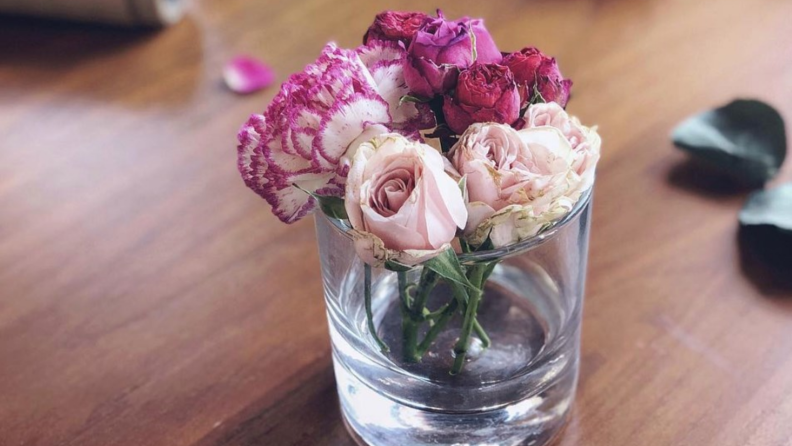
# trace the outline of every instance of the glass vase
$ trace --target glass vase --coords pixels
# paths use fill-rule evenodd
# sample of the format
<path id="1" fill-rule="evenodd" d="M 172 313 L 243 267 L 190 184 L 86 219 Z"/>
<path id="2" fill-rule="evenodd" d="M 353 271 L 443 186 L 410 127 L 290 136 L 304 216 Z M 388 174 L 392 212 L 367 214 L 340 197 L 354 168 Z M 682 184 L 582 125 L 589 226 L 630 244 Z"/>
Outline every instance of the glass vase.
<path id="1" fill-rule="evenodd" d="M 423 314 L 413 314 L 400 291 L 400 281 L 418 285 L 427 272 L 420 266 L 401 273 L 389 269 L 366 267 L 356 253 L 345 222 L 316 213 L 316 225 L 338 393 L 346 425 L 357 443 L 379 446 L 460 445 L 543 445 L 553 439 L 564 425 L 574 397 L 578 374 L 581 316 L 585 281 L 591 194 L 585 193 L 571 212 L 539 235 L 507 247 L 457 255 L 468 272 L 489 264 L 488 280 L 484 280 L 476 320 L 481 333 L 472 330 L 464 354 L 460 359 L 459 341 L 464 331 L 464 307 L 453 312 L 439 331 L 437 315 L 454 303 L 454 284 L 439 279 L 425 300 Z M 432 331 L 429 347 L 423 343 Z"/>

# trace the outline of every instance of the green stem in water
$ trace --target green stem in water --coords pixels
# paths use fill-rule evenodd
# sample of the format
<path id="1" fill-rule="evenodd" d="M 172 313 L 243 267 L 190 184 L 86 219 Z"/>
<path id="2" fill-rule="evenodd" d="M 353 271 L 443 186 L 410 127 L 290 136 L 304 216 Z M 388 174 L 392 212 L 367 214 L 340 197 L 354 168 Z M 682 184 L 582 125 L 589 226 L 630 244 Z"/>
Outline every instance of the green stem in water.
<path id="1" fill-rule="evenodd" d="M 445 303 L 435 311 L 430 311 L 427 309 L 425 309 L 424 314 L 424 319 L 431 321 L 435 320 L 442 316 L 442 315 L 450 305 L 449 303 Z"/>
<path id="2" fill-rule="evenodd" d="M 422 357 L 428 351 L 435 339 L 445 327 L 456 311 L 458 306 L 458 300 L 454 300 L 444 306 L 439 314 L 439 316 L 434 325 L 428 331 L 424 339 L 417 348 L 417 353 Z"/>
<path id="3" fill-rule="evenodd" d="M 467 306 L 460 336 L 458 341 L 454 349 L 456 356 L 453 366 L 450 373 L 453 375 L 458 374 L 463 368 L 471 334 L 473 329 L 479 302 L 482 294 L 480 290 L 471 290 L 472 292 L 469 296 L 469 300 Z"/>
<path id="4" fill-rule="evenodd" d="M 460 308 L 464 315 L 467 310 L 469 297 L 467 288 L 455 282 L 449 281 L 455 300 L 458 302 L 458 307 Z M 487 348 L 491 345 L 491 341 L 486 332 L 477 320 L 474 319 L 473 324 L 473 330 L 482 342 L 483 347 Z"/>
<path id="5" fill-rule="evenodd" d="M 371 297 L 372 280 L 371 275 L 371 266 L 365 263 L 364 268 L 364 292 L 365 308 L 369 330 L 379 347 L 382 353 L 387 353 L 389 350 L 388 346 L 379 338 L 374 324 L 373 317 Z"/>
<path id="6" fill-rule="evenodd" d="M 480 324 L 477 319 L 473 321 L 473 328 L 475 332 L 477 337 L 481 340 L 483 348 L 487 348 L 491 346 L 491 340 L 488 335 L 484 329 Z"/>
<path id="7" fill-rule="evenodd" d="M 470 275 L 472 284 L 478 289 L 480 298 L 482 298 L 486 281 L 485 276 L 489 277 L 487 271 L 489 268 L 489 264 L 479 264 L 472 267 Z M 484 348 L 488 348 L 491 344 L 491 340 L 476 318 L 474 318 L 473 325 L 474 330 L 481 341 Z"/>
<path id="8" fill-rule="evenodd" d="M 414 320 L 411 307 L 410 306 L 411 300 L 408 294 L 408 286 L 406 272 L 397 272 L 399 293 L 400 293 L 402 321 L 403 355 L 404 362 L 416 362 L 421 358 L 416 354 L 417 345 L 418 329 L 419 323 Z"/>
<path id="9" fill-rule="evenodd" d="M 412 310 L 413 315 L 422 319 L 424 318 L 424 310 L 431 292 L 438 282 L 439 278 L 437 273 L 425 267 L 422 271 L 420 280 L 417 291 L 417 295 Z"/>

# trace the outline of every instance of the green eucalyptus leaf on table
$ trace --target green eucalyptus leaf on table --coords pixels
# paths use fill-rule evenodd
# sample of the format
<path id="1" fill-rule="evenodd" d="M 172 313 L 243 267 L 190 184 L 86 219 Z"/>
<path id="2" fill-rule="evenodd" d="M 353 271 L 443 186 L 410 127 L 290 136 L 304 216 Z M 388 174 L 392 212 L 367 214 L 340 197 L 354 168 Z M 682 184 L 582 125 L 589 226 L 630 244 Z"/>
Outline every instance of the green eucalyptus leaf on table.
<path id="1" fill-rule="evenodd" d="M 703 163 L 742 182 L 752 185 L 762 185 L 776 175 L 786 156 L 786 137 L 783 118 L 774 108 L 763 102 L 756 100 L 738 99 L 724 106 L 698 114 L 684 121 L 673 130 L 672 138 L 675 145 Z"/>
<path id="2" fill-rule="evenodd" d="M 773 189 L 757 191 L 750 196 L 739 214 L 740 228 L 740 241 L 743 258 L 751 260 L 747 270 L 760 279 L 759 284 L 764 288 L 780 285 L 788 289 L 792 286 L 792 183 L 787 183 Z"/>
<path id="3" fill-rule="evenodd" d="M 787 183 L 773 189 L 757 191 L 751 194 L 739 215 L 740 224 L 744 227 L 755 226 L 770 226 L 776 228 L 780 234 L 784 234 L 788 237 L 792 237 L 792 183 Z"/>

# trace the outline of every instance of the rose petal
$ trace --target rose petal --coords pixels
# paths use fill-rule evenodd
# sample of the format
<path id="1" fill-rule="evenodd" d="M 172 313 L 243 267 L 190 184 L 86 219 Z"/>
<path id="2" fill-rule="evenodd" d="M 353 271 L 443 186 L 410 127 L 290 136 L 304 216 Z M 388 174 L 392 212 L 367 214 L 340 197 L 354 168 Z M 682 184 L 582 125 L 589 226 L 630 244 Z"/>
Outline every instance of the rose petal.
<path id="1" fill-rule="evenodd" d="M 355 250 L 360 258 L 367 264 L 377 267 L 381 267 L 388 259 L 388 252 L 382 240 L 374 234 L 353 229 L 348 232 L 353 238 Z"/>
<path id="2" fill-rule="evenodd" d="M 275 74 L 271 67 L 254 58 L 246 56 L 238 56 L 227 63 L 223 70 L 223 77 L 226 84 L 232 91 L 242 94 L 248 94 L 264 88 L 272 84 L 275 79 Z"/>

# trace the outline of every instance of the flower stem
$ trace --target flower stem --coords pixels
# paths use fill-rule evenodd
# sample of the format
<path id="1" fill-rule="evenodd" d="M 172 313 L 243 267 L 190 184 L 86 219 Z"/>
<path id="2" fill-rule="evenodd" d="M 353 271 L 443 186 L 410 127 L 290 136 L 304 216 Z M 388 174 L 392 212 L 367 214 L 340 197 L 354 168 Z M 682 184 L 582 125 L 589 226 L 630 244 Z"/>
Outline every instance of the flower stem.
<path id="1" fill-rule="evenodd" d="M 364 268 L 364 292 L 365 308 L 369 330 L 379 347 L 382 353 L 387 353 L 389 350 L 388 346 L 379 338 L 374 324 L 373 317 L 371 297 L 371 281 L 372 283 L 371 274 L 371 266 L 365 263 Z"/>
<path id="2" fill-rule="evenodd" d="M 487 272 L 489 268 L 489 264 L 478 264 L 471 268 L 470 274 L 472 283 L 479 291 L 480 298 L 483 298 L 484 289 L 486 282 L 485 276 L 488 276 Z M 488 348 L 491 344 L 491 340 L 475 317 L 473 323 L 473 328 L 481 341 L 484 348 Z"/>
<path id="3" fill-rule="evenodd" d="M 462 285 L 454 282 L 449 282 L 455 299 L 464 315 L 466 313 L 469 301 L 468 293 L 468 289 Z M 483 347 L 487 348 L 491 345 L 491 341 L 488 335 L 484 329 L 475 318 L 473 321 L 473 330 L 482 342 Z"/>
<path id="4" fill-rule="evenodd" d="M 424 311 L 430 294 L 436 285 L 439 279 L 439 277 L 437 273 L 425 267 L 422 271 L 420 281 L 417 290 L 417 295 L 412 310 L 412 314 L 416 317 L 422 320 L 425 318 Z"/>
<path id="5" fill-rule="evenodd" d="M 445 312 L 447 308 L 452 304 L 446 303 L 434 311 L 429 311 L 427 308 L 424 312 L 424 319 L 430 321 L 434 321 L 441 317 Z"/>
<path id="6" fill-rule="evenodd" d="M 401 271 L 397 272 L 399 293 L 400 293 L 402 321 L 403 359 L 407 362 L 417 362 L 420 358 L 416 354 L 419 322 L 415 320 L 410 306 L 411 300 L 408 294 L 408 288 L 406 272 Z"/>
<path id="7" fill-rule="evenodd" d="M 488 335 L 484 329 L 480 324 L 476 318 L 473 322 L 473 328 L 477 336 L 482 342 L 482 347 L 487 348 L 491 346 L 491 340 Z"/>
<path id="8" fill-rule="evenodd" d="M 470 336 L 473 330 L 474 324 L 476 321 L 476 315 L 479 302 L 482 294 L 480 290 L 471 290 L 469 297 L 468 304 L 466 309 L 461 333 L 458 341 L 454 348 L 456 356 L 453 366 L 450 373 L 453 375 L 458 374 L 463 368 L 469 344 Z"/>
<path id="9" fill-rule="evenodd" d="M 426 354 L 434 340 L 445 327 L 456 311 L 458 306 L 458 300 L 453 300 L 442 308 L 438 318 L 433 326 L 428 331 L 423 341 L 419 345 L 417 349 L 417 354 L 421 357 Z"/>

